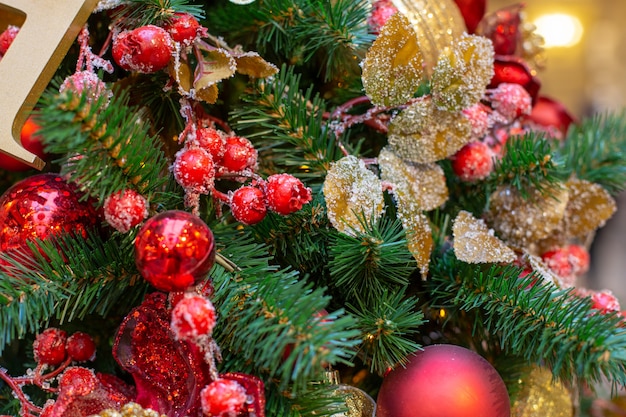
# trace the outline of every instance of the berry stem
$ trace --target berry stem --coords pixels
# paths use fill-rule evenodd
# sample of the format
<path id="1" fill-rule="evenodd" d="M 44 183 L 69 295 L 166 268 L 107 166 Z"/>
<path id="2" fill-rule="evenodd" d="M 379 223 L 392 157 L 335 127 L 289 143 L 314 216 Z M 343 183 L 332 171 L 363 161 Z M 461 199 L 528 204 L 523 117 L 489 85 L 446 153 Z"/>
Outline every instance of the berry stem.
<path id="1" fill-rule="evenodd" d="M 8 374 L 6 369 L 0 367 L 0 377 L 14 393 L 16 397 L 17 397 L 21 404 L 21 411 L 23 415 L 30 415 L 31 413 L 35 413 L 35 415 L 39 415 L 43 410 L 39 407 L 33 404 L 27 397 L 22 390 L 22 387 L 26 382 L 28 380 L 32 381 L 32 378 L 13 378 Z M 23 414 L 25 410 L 28 414 Z M 17 382 L 19 381 L 26 381 L 24 382 Z"/>

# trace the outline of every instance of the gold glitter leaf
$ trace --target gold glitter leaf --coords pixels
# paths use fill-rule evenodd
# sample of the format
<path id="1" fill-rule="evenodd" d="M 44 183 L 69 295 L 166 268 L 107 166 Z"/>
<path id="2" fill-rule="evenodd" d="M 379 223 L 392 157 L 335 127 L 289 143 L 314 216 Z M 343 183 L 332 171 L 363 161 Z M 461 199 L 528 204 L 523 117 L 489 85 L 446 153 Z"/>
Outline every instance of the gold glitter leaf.
<path id="1" fill-rule="evenodd" d="M 448 199 L 448 192 L 445 175 L 442 168 L 438 165 L 433 163 L 429 164 L 417 164 L 405 161 L 393 153 L 387 146 L 379 153 L 378 160 L 382 180 L 393 184 L 393 191 L 398 201 L 414 201 L 421 210 L 429 211 L 441 206 Z"/>
<path id="2" fill-rule="evenodd" d="M 112 409 L 108 409 L 104 410 L 95 416 L 104 417 L 166 417 L 153 410 L 142 408 L 139 404 L 131 402 L 125 404 L 119 412 Z"/>
<path id="3" fill-rule="evenodd" d="M 522 248 L 527 248 L 532 244 L 549 236 L 558 226 L 565 214 L 565 209 L 569 199 L 568 191 L 564 188 L 556 188 L 551 192 L 552 196 L 542 194 L 536 190 L 526 200 L 517 189 L 510 187 L 500 187 L 490 196 L 490 206 L 486 215 L 487 221 L 500 237 L 504 239 L 508 244 Z"/>
<path id="4" fill-rule="evenodd" d="M 407 17 L 413 29 L 417 33 L 418 44 L 424 58 L 424 70 L 429 77 L 441 51 L 452 43 L 453 39 L 457 38 L 466 31 L 465 23 L 458 7 L 453 0 L 391 0 L 398 11 Z"/>
<path id="5" fill-rule="evenodd" d="M 514 251 L 498 238 L 494 235 L 494 231 L 488 228 L 483 219 L 477 219 L 470 213 L 466 211 L 460 211 L 455 220 L 453 226 L 453 246 L 456 257 L 463 262 L 472 263 L 508 263 L 513 262 L 516 258 Z"/>
<path id="6" fill-rule="evenodd" d="M 583 237 L 588 234 L 603 226 L 608 219 L 614 214 L 617 208 L 616 203 L 609 193 L 600 185 L 584 180 L 572 178 L 566 184 L 570 196 L 563 221 L 565 235 L 569 237 Z"/>
<path id="7" fill-rule="evenodd" d="M 408 101 L 413 95 L 422 81 L 423 75 L 423 58 L 420 51 L 416 34 L 406 17 L 399 13 L 395 13 L 382 28 L 379 35 L 368 51 L 362 63 L 362 80 L 365 91 L 373 104 L 391 106 L 402 104 Z"/>
<path id="8" fill-rule="evenodd" d="M 389 143 L 394 152 L 404 159 L 418 163 L 430 163 L 447 158 L 455 153 L 462 147 L 471 140 L 471 122 L 460 113 L 452 113 L 439 110 L 433 106 L 432 101 L 428 99 L 422 99 L 405 108 L 390 124 L 388 137 Z"/>
<path id="9" fill-rule="evenodd" d="M 237 67 L 236 71 L 241 74 L 256 78 L 265 78 L 275 74 L 280 70 L 274 65 L 266 61 L 256 52 L 246 52 L 239 54 L 235 54 L 234 57 Z"/>
<path id="10" fill-rule="evenodd" d="M 418 265 L 423 279 L 428 275 L 430 258 L 433 247 L 433 243 L 432 232 L 428 218 L 424 215 L 419 207 L 413 201 L 407 201 L 401 202 L 398 199 L 397 203 L 398 217 L 401 221 L 407 237 L 408 243 L 408 248 Z"/>
<path id="11" fill-rule="evenodd" d="M 511 415 L 517 417 L 573 417 L 575 405 L 571 394 L 563 383 L 553 380 L 552 372 L 546 368 L 537 366 L 533 366 L 529 373 L 520 380 L 517 394 L 511 409 Z"/>
<path id="12" fill-rule="evenodd" d="M 327 207 L 328 217 L 333 226 L 339 231 L 353 236 L 356 231 L 364 232 L 362 220 L 376 219 L 382 215 L 384 204 L 381 180 L 373 173 L 367 169 L 363 161 L 353 156 L 347 156 L 332 164 L 328 172 L 323 185 L 323 191 Z"/>
<path id="13" fill-rule="evenodd" d="M 494 50 L 490 40 L 481 36 L 463 34 L 460 38 L 456 39 L 451 46 L 442 53 L 434 70 L 431 80 L 431 88 L 433 101 L 440 110 L 457 112 L 476 104 L 483 96 L 486 88 L 493 76 Z"/>

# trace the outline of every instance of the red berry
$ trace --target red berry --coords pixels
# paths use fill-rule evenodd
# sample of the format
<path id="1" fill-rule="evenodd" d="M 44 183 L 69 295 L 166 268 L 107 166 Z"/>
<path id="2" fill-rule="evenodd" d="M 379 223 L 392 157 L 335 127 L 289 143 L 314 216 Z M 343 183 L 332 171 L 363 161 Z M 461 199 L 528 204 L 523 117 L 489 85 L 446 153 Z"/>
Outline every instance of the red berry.
<path id="1" fill-rule="evenodd" d="M 481 180 L 489 176 L 493 169 L 494 163 L 493 159 L 494 157 L 493 151 L 484 143 L 480 141 L 475 141 L 469 143 L 464 146 L 451 158 L 453 171 L 462 181 L 472 181 Z"/>
<path id="2" fill-rule="evenodd" d="M 215 163 L 220 163 L 226 150 L 226 142 L 223 133 L 213 128 L 199 128 L 196 133 L 197 143 L 198 146 L 208 151 L 211 155 Z"/>
<path id="3" fill-rule="evenodd" d="M 64 395 L 72 397 L 84 396 L 94 391 L 98 385 L 99 381 L 93 371 L 87 368 L 81 367 L 69 367 L 62 374 L 59 381 L 59 389 Z"/>
<path id="4" fill-rule="evenodd" d="M 173 17 L 164 25 L 164 29 L 168 32 L 173 40 L 188 45 L 192 43 L 199 34 L 200 24 L 193 16 L 187 13 L 175 13 Z"/>
<path id="5" fill-rule="evenodd" d="M 57 328 L 48 328 L 38 335 L 37 335 L 33 345 L 34 358 L 37 363 L 53 366 L 61 364 L 67 358 L 66 344 L 67 336 L 66 332 Z"/>
<path id="6" fill-rule="evenodd" d="M 67 338 L 66 347 L 68 354 L 72 360 L 79 362 L 91 361 L 95 358 L 96 350 L 96 346 L 92 337 L 88 334 L 81 332 L 75 332 Z"/>
<path id="7" fill-rule="evenodd" d="M 606 314 L 612 312 L 620 312 L 620 305 L 618 300 L 610 290 L 601 290 L 603 291 L 593 292 L 591 296 L 592 302 L 592 308 L 599 310 L 601 314 Z"/>
<path id="8" fill-rule="evenodd" d="M 247 398 L 246 390 L 236 381 L 223 379 L 217 379 L 202 389 L 200 394 L 202 411 L 205 416 L 218 417 L 229 417 L 234 416 L 243 411 Z"/>
<path id="9" fill-rule="evenodd" d="M 257 152 L 250 141 L 246 138 L 235 136 L 226 137 L 226 145 L 224 154 L 221 161 L 221 165 L 229 172 L 239 172 L 245 169 L 255 169 L 257 162 Z"/>
<path id="10" fill-rule="evenodd" d="M 173 171 L 176 181 L 184 188 L 195 192 L 207 194 L 213 189 L 215 176 L 213 160 L 209 152 L 201 148 L 185 148 L 177 152 L 173 167 Z"/>
<path id="11" fill-rule="evenodd" d="M 481 103 L 478 103 L 468 108 L 462 110 L 463 115 L 469 120 L 471 125 L 472 137 L 477 140 L 485 136 L 491 126 L 491 122 L 489 116 L 491 111 L 488 107 Z"/>
<path id="12" fill-rule="evenodd" d="M 202 336 L 207 337 L 211 335 L 216 322 L 216 314 L 214 306 L 208 299 L 198 295 L 186 294 L 183 298 L 179 300 L 172 310 L 171 321 L 171 327 L 178 340 L 198 341 Z"/>
<path id="13" fill-rule="evenodd" d="M 162 28 L 152 25 L 146 25 L 130 31 L 124 31 L 120 33 L 114 38 L 112 50 L 113 58 L 120 67 L 126 70 L 144 73 L 153 73 L 166 67 L 169 63 L 172 56 L 172 40 L 169 34 Z"/>
<path id="14" fill-rule="evenodd" d="M 19 27 L 13 25 L 9 25 L 6 30 L 3 31 L 0 35 L 0 56 L 5 54 L 17 35 L 20 29 Z"/>
<path id="15" fill-rule="evenodd" d="M 312 198 L 311 189 L 305 187 L 301 181 L 291 175 L 282 173 L 270 176 L 267 180 L 266 194 L 268 206 L 272 211 L 282 215 L 287 215 L 295 212 L 301 209 L 303 205 L 311 201 Z"/>
<path id="16" fill-rule="evenodd" d="M 112 96 L 112 92 L 108 90 L 105 83 L 92 71 L 79 71 L 66 78 L 58 90 L 62 93 L 67 90 L 81 96 L 86 88 L 88 101 L 93 102 L 97 101 L 99 97 L 105 94 L 110 98 Z"/>
<path id="17" fill-rule="evenodd" d="M 252 225 L 258 223 L 264 219 L 267 211 L 267 207 L 263 191 L 253 186 L 245 186 L 236 190 L 232 195 L 230 204 L 232 213 L 236 220 L 247 225 Z"/>
<path id="18" fill-rule="evenodd" d="M 119 232 L 125 233 L 148 217 L 147 200 L 135 190 L 129 189 L 119 191 L 107 197 L 104 203 L 104 215 L 108 224 Z"/>
<path id="19" fill-rule="evenodd" d="M 391 0 L 377 0 L 372 3 L 371 13 L 367 21 L 368 24 L 372 33 L 377 34 L 379 33 L 381 28 L 392 16 L 398 12 L 398 10 Z"/>
<path id="20" fill-rule="evenodd" d="M 558 248 L 545 252 L 540 256 L 549 269 L 557 275 L 561 277 L 569 277 L 572 275 L 573 271 L 572 265 L 569 258 L 569 252 L 567 248 L 563 247 Z"/>
<path id="21" fill-rule="evenodd" d="M 589 253 L 586 248 L 580 245 L 572 244 L 567 247 L 569 254 L 569 260 L 572 266 L 572 272 L 576 275 L 581 275 L 587 272 L 589 268 L 590 262 L 590 258 Z"/>
<path id="22" fill-rule="evenodd" d="M 521 85 L 513 83 L 501 83 L 494 89 L 489 92 L 493 109 L 500 115 L 503 123 L 510 123 L 521 116 L 530 114 L 532 107 L 532 100 L 530 95 Z"/>

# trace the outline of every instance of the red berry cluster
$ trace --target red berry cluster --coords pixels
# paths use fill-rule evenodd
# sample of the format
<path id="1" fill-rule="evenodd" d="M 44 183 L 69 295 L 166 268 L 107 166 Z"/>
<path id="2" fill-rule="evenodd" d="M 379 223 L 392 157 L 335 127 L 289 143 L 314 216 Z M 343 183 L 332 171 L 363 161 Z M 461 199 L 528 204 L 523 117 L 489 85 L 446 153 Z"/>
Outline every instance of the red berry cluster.
<path id="1" fill-rule="evenodd" d="M 91 336 L 82 332 L 76 332 L 68 337 L 66 331 L 56 328 L 48 328 L 37 336 L 33 345 L 34 358 L 39 365 L 58 366 L 67 361 L 83 362 L 95 359 L 96 349 L 95 342 Z"/>

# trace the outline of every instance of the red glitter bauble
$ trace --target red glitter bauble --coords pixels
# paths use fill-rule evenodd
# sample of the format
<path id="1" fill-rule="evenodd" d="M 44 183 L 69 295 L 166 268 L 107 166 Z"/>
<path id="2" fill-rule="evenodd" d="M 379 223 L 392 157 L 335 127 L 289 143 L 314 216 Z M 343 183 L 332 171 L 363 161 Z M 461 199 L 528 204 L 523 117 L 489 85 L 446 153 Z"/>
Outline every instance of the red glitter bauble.
<path id="1" fill-rule="evenodd" d="M 376 415 L 380 417 L 506 417 L 510 417 L 510 404 L 506 386 L 496 370 L 483 358 L 474 352 L 459 346 L 449 345 L 431 345 L 411 357 L 405 367 L 399 367 L 391 371 L 385 376 L 378 395 Z"/>
<path id="2" fill-rule="evenodd" d="M 135 256 L 136 264 L 142 276 L 156 288 L 163 291 L 182 291 L 202 280 L 214 264 L 215 254 L 214 238 L 211 230 L 199 217 L 187 212 L 176 210 L 171 210 L 159 214 L 147 220 L 138 233 L 135 242 Z"/>
<path id="3" fill-rule="evenodd" d="M 73 184 L 67 183 L 61 176 L 54 174 L 39 174 L 20 181 L 7 190 L 0 198 L 0 251 L 5 252 L 26 247 L 25 242 L 29 240 L 46 240 L 51 236 L 70 233 L 86 236 L 86 230 L 95 226 L 99 221 L 97 213 L 90 203 L 85 201 L 80 201 L 81 195 Z"/>

